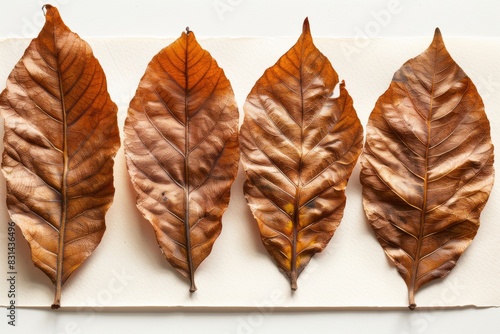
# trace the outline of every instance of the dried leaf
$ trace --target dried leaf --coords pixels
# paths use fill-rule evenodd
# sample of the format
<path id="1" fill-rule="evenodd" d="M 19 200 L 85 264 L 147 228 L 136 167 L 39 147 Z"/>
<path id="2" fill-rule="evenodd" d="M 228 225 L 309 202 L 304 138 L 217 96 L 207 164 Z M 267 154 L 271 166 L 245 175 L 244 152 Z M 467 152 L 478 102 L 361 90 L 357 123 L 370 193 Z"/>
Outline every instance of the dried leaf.
<path id="1" fill-rule="evenodd" d="M 167 260 L 181 273 L 190 279 L 190 291 L 195 292 L 194 273 L 202 261 L 210 254 L 212 247 L 222 228 L 221 218 L 228 205 L 231 185 L 236 177 L 239 158 L 238 137 L 238 110 L 230 83 L 209 53 L 200 47 L 193 32 L 187 31 L 176 41 L 159 52 L 150 62 L 131 103 L 125 125 L 125 149 L 128 169 L 134 187 L 138 193 L 137 206 L 145 218 L 152 224 L 159 244 Z"/>
<path id="2" fill-rule="evenodd" d="M 366 142 L 362 157 L 361 181 L 363 186 L 363 202 L 368 219 L 388 257 L 393 261 L 408 287 L 410 310 L 416 307 L 414 295 L 419 288 L 432 280 L 446 276 L 455 265 L 457 260 L 473 239 L 479 226 L 479 216 L 489 196 L 493 182 L 493 147 L 490 136 L 490 126 L 484 110 L 483 102 L 471 80 L 455 62 L 447 51 L 438 28 L 432 43 L 424 53 L 408 61 L 396 72 L 388 89 L 379 99 L 369 119 Z"/>
<path id="3" fill-rule="evenodd" d="M 257 82 L 250 93 L 244 106 L 245 116 L 241 131 L 242 162 L 246 172 L 245 195 L 259 227 L 263 244 L 282 270 L 289 278 L 294 291 L 297 287 L 297 278 L 315 253 L 322 251 L 331 239 L 342 218 L 346 199 L 344 194 L 348 179 L 356 162 L 362 146 L 362 128 L 353 106 L 353 102 L 342 81 L 339 98 L 332 98 L 333 89 L 338 83 L 338 76 L 325 56 L 314 46 L 310 32 L 309 23 L 306 18 L 299 41 L 271 67 L 264 74 Z"/>
<path id="4" fill-rule="evenodd" d="M 104 216 L 112 201 L 114 193 L 113 178 L 113 158 L 120 144 L 116 113 L 118 107 L 111 101 L 107 91 L 105 75 L 97 60 L 93 55 L 90 46 L 64 24 L 56 8 L 46 4 L 46 22 L 38 37 L 33 40 L 8 78 L 7 87 L 0 96 L 0 110 L 5 126 L 3 162 L 2 169 L 7 182 L 7 205 L 11 218 L 19 227 L 30 245 L 34 264 L 50 278 L 55 286 L 55 299 L 52 308 L 59 308 L 62 285 L 99 244 L 105 230 Z"/>

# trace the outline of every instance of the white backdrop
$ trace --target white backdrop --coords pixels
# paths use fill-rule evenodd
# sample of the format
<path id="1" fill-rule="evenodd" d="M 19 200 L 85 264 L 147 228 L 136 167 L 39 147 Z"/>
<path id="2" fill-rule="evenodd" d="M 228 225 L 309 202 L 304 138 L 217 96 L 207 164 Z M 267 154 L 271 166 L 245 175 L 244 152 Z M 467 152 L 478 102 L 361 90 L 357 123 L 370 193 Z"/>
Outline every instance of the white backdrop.
<path id="1" fill-rule="evenodd" d="M 60 0 L 50 2 L 59 8 L 66 23 L 83 38 L 116 37 L 176 37 L 187 26 L 196 32 L 198 39 L 213 37 L 297 37 L 304 17 L 310 17 L 314 37 L 347 37 L 358 39 L 351 52 L 362 52 L 371 46 L 365 38 L 426 36 L 430 40 L 436 25 L 448 37 L 496 38 L 500 42 L 500 27 L 496 17 L 500 7 L 493 1 L 417 1 L 395 0 L 360 1 L 313 1 L 215 0 L 181 2 L 167 1 L 131 1 Z M 21 309 L 18 313 L 18 325 L 15 329 L 6 325 L 6 317 L 0 317 L 0 327 L 10 333 L 26 333 L 43 329 L 47 333 L 95 333 L 116 330 L 127 333 L 146 329 L 150 332 L 238 333 L 272 333 L 284 331 L 297 334 L 305 331 L 324 332 L 418 333 L 467 332 L 497 333 L 500 326 L 500 312 L 496 309 L 421 310 L 410 312 L 405 309 L 381 310 L 299 310 L 289 311 L 270 309 L 265 312 L 253 309 L 236 311 L 226 310 L 205 310 L 167 311 L 154 309 L 119 311 L 96 309 L 83 312 L 75 310 L 60 311 Z M 0 0 L 0 38 L 35 37 L 44 20 L 41 8 L 43 2 Z M 500 68 L 493 69 L 485 84 L 492 94 L 499 94 Z"/>

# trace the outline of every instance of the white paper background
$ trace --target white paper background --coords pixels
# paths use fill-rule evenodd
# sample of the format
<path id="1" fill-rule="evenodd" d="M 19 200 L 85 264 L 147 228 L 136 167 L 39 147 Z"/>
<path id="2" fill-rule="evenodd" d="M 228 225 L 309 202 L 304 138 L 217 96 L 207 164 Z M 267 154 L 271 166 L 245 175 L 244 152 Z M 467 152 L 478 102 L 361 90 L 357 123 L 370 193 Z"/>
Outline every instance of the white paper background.
<path id="1" fill-rule="evenodd" d="M 176 306 L 197 307 L 255 307 L 268 304 L 277 307 L 398 307 L 407 305 L 406 286 L 383 253 L 366 221 L 361 203 L 361 188 L 359 182 L 359 163 L 354 171 L 347 189 L 347 203 L 343 220 L 333 239 L 324 252 L 315 256 L 298 280 L 299 290 L 292 294 L 287 279 L 279 271 L 261 244 L 257 229 L 242 193 L 243 175 L 241 171 L 233 187 L 230 205 L 223 219 L 223 231 L 212 252 L 196 272 L 197 292 L 189 294 L 187 281 L 172 269 L 159 250 L 152 230 L 135 208 L 135 194 L 128 180 L 122 147 L 116 157 L 115 178 L 116 193 L 114 202 L 107 216 L 107 231 L 98 249 L 68 281 L 63 289 L 62 305 L 66 307 Z M 431 35 L 425 38 L 389 39 L 368 39 L 369 48 L 352 39 L 316 39 L 316 45 L 330 60 L 352 96 L 361 121 L 364 126 L 376 100 L 387 88 L 394 72 L 408 59 L 421 53 L 433 39 Z M 448 277 L 424 288 L 416 296 L 418 306 L 500 306 L 500 259 L 495 255 L 500 253 L 500 224 L 496 224 L 493 209 L 500 200 L 496 186 L 481 217 L 482 224 L 474 241 Z M 119 106 L 119 127 L 123 127 L 127 106 L 151 57 L 173 40 L 154 39 L 88 39 L 107 76 L 111 97 Z M 240 111 L 247 94 L 266 68 L 270 66 L 295 43 L 295 39 L 201 39 L 200 43 L 218 62 L 233 85 Z M 493 142 L 500 148 L 500 118 L 497 111 L 500 104 L 500 96 L 492 91 L 489 68 L 500 68 L 500 42 L 489 40 L 454 39 L 443 36 L 451 54 L 477 85 L 491 123 Z M 18 283 L 18 304 L 22 306 L 46 306 L 52 304 L 53 287 L 44 274 L 32 265 L 27 244 L 18 232 Z M 10 70 L 21 55 L 28 41 L 9 40 L 0 43 L 0 57 L 4 65 L 0 71 L 0 82 L 4 82 Z M 4 238 L 0 243 L 0 249 L 6 249 Z M 2 295 L 2 304 L 7 305 L 6 295 Z M 4 202 L 0 209 L 6 219 Z M 354 48 L 360 49 L 359 53 L 349 54 Z M 0 291 L 6 291 L 8 287 L 0 286 Z M 314 21 L 311 28 L 314 36 Z M 5 191 L 2 185 L 2 199 Z"/>
<path id="2" fill-rule="evenodd" d="M 86 310 L 61 309 L 57 313 L 49 309 L 31 308 L 18 309 L 16 327 L 7 326 L 7 317 L 0 324 L 0 331 L 8 333 L 108 333 L 118 331 L 122 333 L 136 333 L 140 332 L 161 333 L 248 334 L 303 333 L 339 333 L 410 334 L 474 333 L 497 334 L 500 327 L 500 308 L 465 308 L 442 311 L 434 308 L 409 312 L 406 306 L 395 309 L 338 309 L 320 310 L 316 308 L 279 310 L 275 308 L 239 310 L 214 308 L 206 309 L 193 308 L 171 309 L 131 308 L 115 310 L 99 307 Z M 200 37 L 297 37 L 304 16 L 309 16 L 315 37 L 356 37 L 376 22 L 372 14 L 386 9 L 390 0 L 189 0 L 50 0 L 52 4 L 57 5 L 68 25 L 86 39 L 94 37 L 176 37 L 185 26 L 190 26 Z M 486 37 L 500 38 L 500 25 L 498 21 L 500 3 L 496 0 L 400 0 L 402 9 L 369 37 L 424 37 L 426 46 L 434 28 L 438 25 L 445 34 L 448 44 L 449 37 L 466 37 L 478 41 Z M 40 10 L 44 0 L 0 0 L 0 38 L 15 37 L 35 37 L 43 22 Z M 494 55 L 477 53 L 484 69 L 481 86 L 491 94 L 500 93 L 500 67 L 488 66 Z M 231 9 L 220 17 L 213 6 L 222 2 L 229 4 Z M 489 207 L 499 206 L 490 199 Z M 421 52 L 420 48 L 408 57 Z M 368 44 L 363 52 L 372 47 Z M 0 237 L 5 233 L 0 228 Z M 491 236 L 500 241 L 500 236 Z M 0 68 L 4 66 L 2 58 Z M 0 90 L 4 87 L 0 81 Z"/>

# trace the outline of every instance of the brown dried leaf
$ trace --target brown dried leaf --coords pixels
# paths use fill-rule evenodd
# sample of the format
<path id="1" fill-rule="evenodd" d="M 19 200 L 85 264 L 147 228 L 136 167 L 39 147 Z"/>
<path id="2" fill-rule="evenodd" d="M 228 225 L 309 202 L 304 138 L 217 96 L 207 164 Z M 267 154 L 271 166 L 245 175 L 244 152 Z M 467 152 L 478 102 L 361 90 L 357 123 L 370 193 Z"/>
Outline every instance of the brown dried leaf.
<path id="1" fill-rule="evenodd" d="M 7 183 L 7 205 L 11 218 L 19 227 L 30 245 L 34 264 L 50 278 L 55 286 L 55 298 L 53 308 L 60 307 L 61 287 L 68 278 L 92 252 L 99 243 L 105 230 L 104 216 L 112 201 L 114 193 L 113 178 L 113 158 L 120 144 L 117 123 L 117 107 L 110 99 L 106 86 L 106 78 L 89 45 L 63 23 L 56 8 L 46 4 L 46 22 L 38 37 L 32 41 L 8 78 L 7 86 L 0 96 L 0 110 L 5 126 L 4 147 L 2 167 Z"/>
<path id="2" fill-rule="evenodd" d="M 193 32 L 188 31 L 173 43 L 162 50 L 152 59 L 131 102 L 125 125 L 125 150 L 128 169 L 134 187 L 138 193 L 137 206 L 145 218 L 152 224 L 159 244 L 167 260 L 181 273 L 190 279 L 190 291 L 195 292 L 194 272 L 203 260 L 210 254 L 212 247 L 222 228 L 221 218 L 228 205 L 231 185 L 236 177 L 239 158 L 238 137 L 238 110 L 231 86 L 223 71 L 209 53 L 200 47 Z"/>
<path id="3" fill-rule="evenodd" d="M 396 72 L 388 89 L 379 99 L 369 119 L 366 142 L 362 157 L 361 181 L 363 186 L 363 201 L 366 214 L 379 242 L 388 256 L 393 261 L 408 287 L 410 309 L 415 309 L 414 295 L 419 288 L 432 280 L 446 276 L 455 265 L 457 260 L 473 239 L 479 226 L 479 216 L 489 196 L 494 179 L 493 162 L 493 147 L 490 136 L 490 126 L 484 110 L 483 102 L 471 80 L 453 60 L 446 49 L 438 28 L 432 43 L 424 53 L 408 61 Z"/>
<path id="4" fill-rule="evenodd" d="M 362 128 L 353 106 L 353 102 L 342 81 L 339 98 L 332 98 L 333 89 L 338 83 L 338 76 L 325 56 L 314 46 L 310 32 L 309 23 L 306 18 L 299 41 L 271 67 L 264 74 L 257 82 L 250 93 L 245 104 L 245 118 L 241 130 L 241 141 L 242 161 L 246 172 L 245 195 L 259 227 L 263 244 L 282 270 L 289 278 L 294 291 L 297 287 L 297 278 L 315 253 L 322 251 L 331 239 L 342 218 L 345 204 L 345 187 L 356 162 L 362 146 Z"/>

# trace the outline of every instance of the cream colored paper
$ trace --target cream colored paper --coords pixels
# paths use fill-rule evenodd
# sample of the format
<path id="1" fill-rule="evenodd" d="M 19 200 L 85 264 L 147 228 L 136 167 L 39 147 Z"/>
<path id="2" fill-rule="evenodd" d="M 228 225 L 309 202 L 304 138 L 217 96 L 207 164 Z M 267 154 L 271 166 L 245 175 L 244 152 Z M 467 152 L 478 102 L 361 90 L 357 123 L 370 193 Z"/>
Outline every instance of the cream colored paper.
<path id="1" fill-rule="evenodd" d="M 62 307 L 139 307 L 143 306 L 190 307 L 254 307 L 269 311 L 277 307 L 407 307 L 406 286 L 379 246 L 365 218 L 361 202 L 361 187 L 359 181 L 359 165 L 355 168 L 347 189 L 347 203 L 342 223 L 325 251 L 315 256 L 298 280 L 299 289 L 292 294 L 287 279 L 277 268 L 262 246 L 256 225 L 243 197 L 242 187 L 244 176 L 241 169 L 232 189 L 231 202 L 223 220 L 223 230 L 210 255 L 196 271 L 197 292 L 190 294 L 188 283 L 165 260 L 156 243 L 153 231 L 135 208 L 135 194 L 129 181 L 122 147 L 116 156 L 115 175 L 116 196 L 107 216 L 107 230 L 101 243 L 94 253 L 64 285 Z M 354 100 L 354 105 L 364 127 L 377 99 L 387 88 L 395 71 L 407 60 L 424 51 L 433 39 L 431 35 L 426 38 L 391 39 L 315 39 L 316 45 L 330 60 Z M 418 292 L 416 299 L 418 306 L 500 306 L 500 228 L 494 209 L 500 202 L 498 187 L 494 187 L 488 203 L 481 216 L 481 226 L 475 239 L 448 277 L 428 285 Z M 217 60 L 231 82 L 240 108 L 240 121 L 243 115 L 242 106 L 255 81 L 295 43 L 295 39 L 199 39 L 200 44 Z M 151 57 L 173 40 L 135 39 L 88 39 L 106 74 L 111 97 L 119 105 L 119 127 L 123 127 L 128 105 Z M 493 143 L 500 148 L 500 40 L 451 39 L 444 37 L 449 52 L 474 82 L 483 98 L 492 127 Z M 49 279 L 32 264 L 28 245 L 18 230 L 17 236 L 16 289 L 18 306 L 49 306 L 53 299 L 53 287 Z M 28 45 L 29 40 L 5 40 L 0 43 L 0 91 L 5 87 L 6 78 Z M 7 214 L 5 204 L 5 181 L 0 175 L 0 268 L 7 268 Z M 0 305 L 9 304 L 7 279 L 0 279 Z"/>

